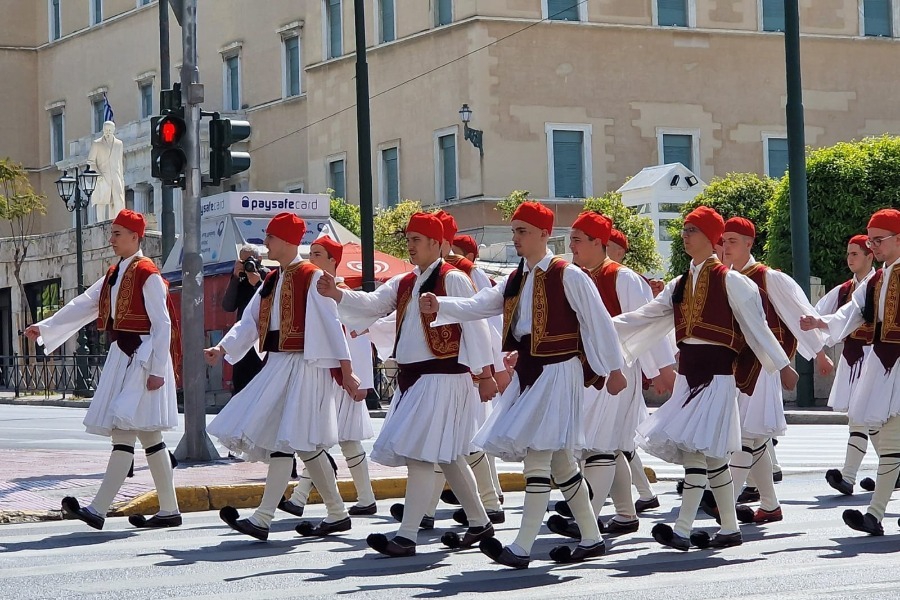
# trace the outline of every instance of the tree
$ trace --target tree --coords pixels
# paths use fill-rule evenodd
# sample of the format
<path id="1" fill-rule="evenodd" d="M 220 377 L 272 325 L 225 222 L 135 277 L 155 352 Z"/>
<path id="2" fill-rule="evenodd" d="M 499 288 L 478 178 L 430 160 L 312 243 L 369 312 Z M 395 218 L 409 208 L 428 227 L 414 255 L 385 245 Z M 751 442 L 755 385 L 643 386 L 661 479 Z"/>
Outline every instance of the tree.
<path id="1" fill-rule="evenodd" d="M 633 210 L 622 203 L 621 193 L 609 192 L 600 197 L 584 199 L 583 209 L 597 211 L 611 218 L 615 227 L 624 233 L 629 241 L 629 250 L 625 258 L 625 265 L 640 273 L 658 270 L 661 266 L 661 259 L 656 250 L 653 225 L 649 218 L 639 216 Z M 517 190 L 497 203 L 496 210 L 500 211 L 505 220 L 510 220 L 517 207 L 528 199 L 529 191 Z"/>
<path id="2" fill-rule="evenodd" d="M 27 325 L 31 315 L 31 311 L 21 277 L 21 268 L 28 255 L 37 216 L 46 213 L 44 202 L 45 198 L 34 191 L 21 164 L 17 164 L 7 158 L 0 160 L 0 221 L 7 221 L 10 233 L 9 241 L 13 246 L 13 274 L 19 289 L 21 305 L 23 313 L 22 330 Z"/>
<path id="3" fill-rule="evenodd" d="M 332 218 L 357 236 L 359 236 L 361 231 L 360 210 L 359 205 L 350 204 L 342 199 L 332 198 L 330 202 L 330 215 Z"/>
<path id="4" fill-rule="evenodd" d="M 865 232 L 868 220 L 872 213 L 884 207 L 900 207 L 900 137 L 885 136 L 850 142 L 843 142 L 831 147 L 814 150 L 807 155 L 806 168 L 808 194 L 811 274 L 820 278 L 827 289 L 845 281 L 849 276 L 845 261 L 846 245 L 851 236 Z M 767 248 L 768 259 L 772 265 L 787 272 L 792 272 L 791 234 L 790 224 L 789 183 L 787 175 L 781 180 L 770 204 L 768 228 L 770 232 Z"/>
<path id="5" fill-rule="evenodd" d="M 684 252 L 681 234 L 684 218 L 689 212 L 702 205 L 715 209 L 725 220 L 737 216 L 745 217 L 753 222 L 756 228 L 756 240 L 752 250 L 755 258 L 763 262 L 768 262 L 765 248 L 766 241 L 770 236 L 768 222 L 769 203 L 778 185 L 778 180 L 759 176 L 752 173 L 729 173 L 723 178 L 714 178 L 703 192 L 682 207 L 681 217 L 672 220 L 667 227 L 672 240 L 669 270 L 669 277 L 674 277 L 687 271 L 690 258 Z"/>
<path id="6" fill-rule="evenodd" d="M 421 201 L 405 200 L 390 208 L 381 210 L 374 216 L 374 243 L 377 250 L 401 259 L 407 259 L 407 250 L 406 241 L 403 233 L 411 215 L 416 212 L 422 211 Z"/>

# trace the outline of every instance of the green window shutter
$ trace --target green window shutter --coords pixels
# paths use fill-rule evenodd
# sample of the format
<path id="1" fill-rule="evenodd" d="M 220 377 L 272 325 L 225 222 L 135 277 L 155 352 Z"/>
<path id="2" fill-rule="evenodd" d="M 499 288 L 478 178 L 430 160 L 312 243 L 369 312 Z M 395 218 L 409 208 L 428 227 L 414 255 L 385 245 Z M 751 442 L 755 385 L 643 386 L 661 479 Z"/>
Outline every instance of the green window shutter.
<path id="1" fill-rule="evenodd" d="M 62 161 L 65 155 L 64 144 L 63 121 L 63 113 L 54 113 L 51 118 L 52 120 L 53 156 L 52 158 L 54 162 Z"/>
<path id="2" fill-rule="evenodd" d="M 584 188 L 583 184 L 584 178 L 584 135 L 582 131 L 555 130 L 551 133 L 553 137 L 554 191 L 555 197 L 568 197 L 577 198 L 584 197 Z"/>
<path id="3" fill-rule="evenodd" d="M 439 138 L 440 157 L 442 177 L 442 192 L 440 200 L 443 201 L 457 199 L 456 165 L 456 148 L 454 135 L 447 135 Z"/>
<path id="4" fill-rule="evenodd" d="M 768 138 L 768 176 L 774 178 L 779 178 L 784 176 L 788 168 L 788 143 L 786 138 Z"/>
<path id="5" fill-rule="evenodd" d="M 296 96 L 300 94 L 300 60 L 299 37 L 292 37 L 285 40 L 286 65 L 287 71 L 286 76 L 287 80 L 286 91 L 289 96 Z"/>
<path id="6" fill-rule="evenodd" d="M 892 23 L 891 4 L 890 0 L 864 0 L 864 34 L 867 36 L 873 36 L 892 37 Z"/>
<path id="7" fill-rule="evenodd" d="M 548 0 L 548 19 L 554 20 L 579 21 L 579 13 L 578 0 Z"/>
<path id="8" fill-rule="evenodd" d="M 236 111 L 240 109 L 239 64 L 239 60 L 237 56 L 227 58 L 226 66 L 228 75 L 229 103 L 228 101 L 228 110 Z"/>
<path id="9" fill-rule="evenodd" d="M 436 17 L 436 25 L 441 26 L 450 24 L 452 21 L 452 0 L 437 0 L 438 3 Z"/>
<path id="10" fill-rule="evenodd" d="M 657 5 L 658 25 L 663 26 L 671 26 L 688 27 L 688 19 L 687 0 L 657 0 Z"/>
<path id="11" fill-rule="evenodd" d="M 335 58 L 343 55 L 342 44 L 342 27 L 341 0 L 326 0 L 327 4 L 328 32 L 328 46 L 329 50 L 328 54 L 328 58 Z"/>
<path id="12" fill-rule="evenodd" d="M 394 22 L 395 16 L 395 0 L 381 0 L 380 5 L 381 42 L 389 42 L 396 39 L 395 26 Z"/>
<path id="13" fill-rule="evenodd" d="M 762 0 L 763 24 L 763 30 L 772 32 L 777 31 L 783 32 L 785 28 L 784 0 Z"/>
<path id="14" fill-rule="evenodd" d="M 345 170 L 345 164 L 343 160 L 339 160 L 329 163 L 330 181 L 331 187 L 334 191 L 334 198 L 346 199 Z"/>
<path id="15" fill-rule="evenodd" d="M 385 203 L 387 207 L 394 207 L 399 201 L 399 180 L 398 157 L 398 148 L 389 148 L 382 151 L 383 168 L 383 175 L 385 179 Z"/>
<path id="16" fill-rule="evenodd" d="M 692 135 L 663 134 L 663 164 L 680 163 L 690 170 L 693 170 L 692 156 L 693 142 Z"/>

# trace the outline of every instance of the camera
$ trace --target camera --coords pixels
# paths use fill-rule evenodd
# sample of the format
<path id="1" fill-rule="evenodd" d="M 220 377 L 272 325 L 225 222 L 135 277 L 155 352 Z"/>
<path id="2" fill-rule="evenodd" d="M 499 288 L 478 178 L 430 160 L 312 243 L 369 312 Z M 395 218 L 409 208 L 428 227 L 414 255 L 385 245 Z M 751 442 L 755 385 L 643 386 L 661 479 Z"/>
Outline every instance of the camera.
<path id="1" fill-rule="evenodd" d="M 260 262 L 256 258 L 252 256 L 243 261 L 243 270 L 248 273 L 259 273 Z"/>

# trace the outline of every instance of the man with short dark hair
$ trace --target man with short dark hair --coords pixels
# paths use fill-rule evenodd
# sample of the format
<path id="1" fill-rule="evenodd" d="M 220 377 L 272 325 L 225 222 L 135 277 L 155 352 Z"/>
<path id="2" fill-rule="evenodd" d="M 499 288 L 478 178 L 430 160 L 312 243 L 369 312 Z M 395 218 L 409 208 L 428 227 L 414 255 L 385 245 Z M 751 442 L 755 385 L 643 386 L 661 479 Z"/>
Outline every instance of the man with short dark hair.
<path id="1" fill-rule="evenodd" d="M 269 269 L 262 265 L 259 248 L 251 243 L 241 247 L 238 258 L 235 262 L 229 282 L 222 300 L 222 309 L 228 312 L 236 312 L 236 317 L 239 321 L 246 307 L 250 302 L 255 292 L 269 273 Z M 232 367 L 232 397 L 240 392 L 256 375 L 262 367 L 262 360 L 256 351 L 248 353 Z"/>

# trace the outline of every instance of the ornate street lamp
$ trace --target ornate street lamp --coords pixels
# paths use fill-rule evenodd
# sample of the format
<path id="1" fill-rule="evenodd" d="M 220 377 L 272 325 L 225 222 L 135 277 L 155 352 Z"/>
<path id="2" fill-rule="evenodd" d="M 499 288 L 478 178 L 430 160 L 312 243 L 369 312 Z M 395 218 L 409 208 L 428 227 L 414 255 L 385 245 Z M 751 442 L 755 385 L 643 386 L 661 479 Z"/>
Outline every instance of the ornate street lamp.
<path id="1" fill-rule="evenodd" d="M 459 111 L 459 114 L 464 125 L 464 139 L 469 141 L 480 151 L 480 155 L 483 157 L 484 153 L 483 146 L 483 131 L 471 128 L 468 125 L 471 119 L 473 112 L 466 102 Z"/>

